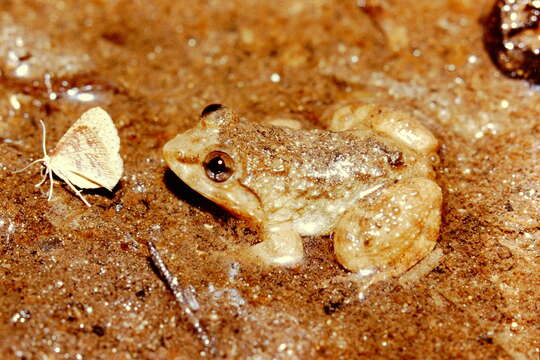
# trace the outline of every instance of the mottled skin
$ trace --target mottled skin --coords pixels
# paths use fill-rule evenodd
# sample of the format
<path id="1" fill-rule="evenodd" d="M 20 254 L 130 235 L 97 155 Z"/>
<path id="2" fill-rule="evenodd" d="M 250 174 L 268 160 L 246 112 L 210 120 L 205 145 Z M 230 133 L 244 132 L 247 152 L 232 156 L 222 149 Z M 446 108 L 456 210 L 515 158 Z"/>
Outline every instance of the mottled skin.
<path id="1" fill-rule="evenodd" d="M 434 181 L 433 162 L 436 158 L 437 142 L 428 130 L 412 118 L 398 120 L 397 125 L 374 121 L 378 109 L 361 105 L 344 105 L 326 119 L 332 129 L 339 123 L 348 127 L 347 131 L 306 130 L 260 124 L 241 119 L 227 108 L 213 105 L 205 109 L 198 124 L 167 143 L 164 148 L 164 156 L 171 169 L 189 186 L 235 214 L 249 218 L 261 224 L 263 229 L 263 241 L 250 248 L 249 252 L 269 263 L 291 265 L 296 264 L 303 259 L 302 235 L 324 235 L 333 234 L 338 261 L 351 271 L 370 270 L 398 274 L 412 266 L 433 248 L 438 234 L 441 200 L 440 189 Z M 230 156 L 231 176 L 222 182 L 216 182 L 208 176 L 205 160 L 215 150 Z M 410 146 L 411 139 L 422 144 Z M 400 258 L 407 258 L 406 264 L 402 264 Z M 386 254 L 395 254 L 388 260 Z"/>

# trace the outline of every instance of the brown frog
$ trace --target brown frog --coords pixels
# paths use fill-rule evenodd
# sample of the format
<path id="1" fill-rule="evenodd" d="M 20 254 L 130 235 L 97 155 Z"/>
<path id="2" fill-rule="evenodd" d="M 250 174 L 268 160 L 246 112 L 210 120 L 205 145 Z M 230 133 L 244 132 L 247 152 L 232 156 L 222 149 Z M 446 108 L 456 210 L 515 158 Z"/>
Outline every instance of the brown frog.
<path id="1" fill-rule="evenodd" d="M 352 104 L 342 105 L 325 118 L 330 130 L 306 130 L 262 124 L 240 119 L 234 112 L 219 104 L 212 104 L 205 108 L 196 126 L 170 140 L 163 148 L 164 158 L 172 170 L 190 187 L 234 214 L 251 219 L 262 226 L 262 242 L 249 248 L 248 252 L 270 264 L 297 265 L 303 258 L 302 235 L 332 235 L 337 261 L 351 271 L 383 272 L 390 275 L 398 275 L 412 266 L 432 250 L 438 237 L 442 196 L 440 188 L 434 180 L 433 164 L 437 159 L 438 141 L 421 123 L 405 114 L 371 105 Z"/>

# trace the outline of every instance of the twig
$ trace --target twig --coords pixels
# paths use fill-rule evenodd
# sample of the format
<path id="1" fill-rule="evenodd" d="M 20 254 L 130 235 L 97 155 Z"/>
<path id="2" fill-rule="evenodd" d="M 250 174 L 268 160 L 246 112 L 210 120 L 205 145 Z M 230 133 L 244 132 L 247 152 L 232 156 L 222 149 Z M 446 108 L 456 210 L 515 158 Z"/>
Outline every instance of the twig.
<path id="1" fill-rule="evenodd" d="M 191 307 L 189 305 L 185 291 L 185 290 L 178 281 L 177 277 L 172 274 L 166 265 L 154 244 L 151 240 L 147 241 L 153 263 L 159 270 L 169 288 L 172 292 L 177 302 L 182 310 L 186 315 L 190 323 L 195 329 L 200 340 L 206 349 L 212 354 L 216 353 L 215 343 L 213 338 L 209 336 Z"/>

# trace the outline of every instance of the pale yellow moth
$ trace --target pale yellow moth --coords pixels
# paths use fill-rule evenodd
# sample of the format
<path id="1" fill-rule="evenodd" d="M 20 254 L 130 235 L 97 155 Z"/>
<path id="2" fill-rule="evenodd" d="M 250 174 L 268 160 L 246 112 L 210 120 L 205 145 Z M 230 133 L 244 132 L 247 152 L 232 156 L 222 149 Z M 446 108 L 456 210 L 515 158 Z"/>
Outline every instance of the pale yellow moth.
<path id="1" fill-rule="evenodd" d="M 123 161 L 119 154 L 120 142 L 117 130 L 108 113 L 100 107 L 95 107 L 85 112 L 67 131 L 58 142 L 54 150 L 48 154 L 46 148 L 46 129 L 44 123 L 40 120 L 43 131 L 43 138 L 42 142 L 44 157 L 34 161 L 22 169 L 15 172 L 20 172 L 37 163 L 42 162 L 45 166 L 45 172 L 42 180 L 35 187 L 41 186 L 49 176 L 50 182 L 48 201 L 52 198 L 54 180 L 53 173 L 66 182 L 71 189 L 76 193 L 87 206 L 91 206 L 76 187 L 83 189 L 105 188 L 111 191 L 121 178 L 123 171 Z"/>

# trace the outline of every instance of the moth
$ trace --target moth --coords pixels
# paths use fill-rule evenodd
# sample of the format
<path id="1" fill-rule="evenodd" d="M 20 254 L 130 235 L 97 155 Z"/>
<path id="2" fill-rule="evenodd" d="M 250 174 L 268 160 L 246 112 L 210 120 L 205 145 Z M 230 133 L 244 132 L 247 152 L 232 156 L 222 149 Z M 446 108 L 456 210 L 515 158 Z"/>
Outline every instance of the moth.
<path id="1" fill-rule="evenodd" d="M 45 167 L 43 178 L 35 187 L 41 186 L 49 177 L 50 183 L 48 201 L 52 199 L 54 181 L 53 173 L 65 182 L 87 206 L 91 206 L 81 193 L 80 189 L 88 189 L 105 188 L 112 191 L 120 179 L 123 173 L 123 162 L 119 153 L 120 141 L 117 130 L 108 113 L 100 107 L 95 107 L 82 114 L 80 118 L 73 124 L 61 138 L 54 149 L 48 154 L 46 148 L 46 128 L 44 122 L 40 120 L 43 136 L 42 144 L 44 157 L 34 161 L 15 173 L 21 172 L 37 163 L 43 163 Z"/>

